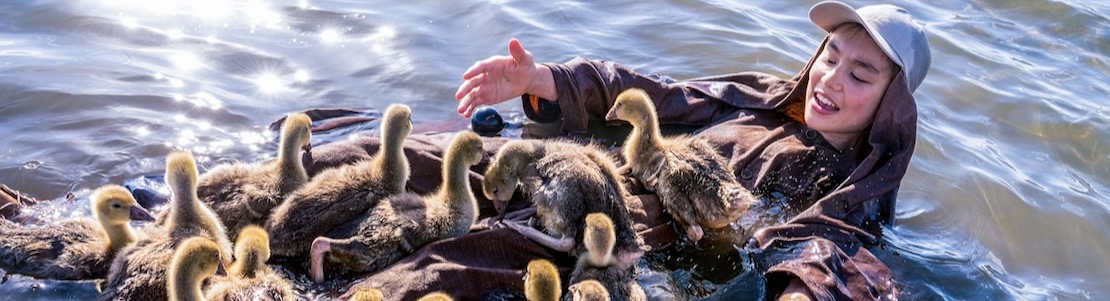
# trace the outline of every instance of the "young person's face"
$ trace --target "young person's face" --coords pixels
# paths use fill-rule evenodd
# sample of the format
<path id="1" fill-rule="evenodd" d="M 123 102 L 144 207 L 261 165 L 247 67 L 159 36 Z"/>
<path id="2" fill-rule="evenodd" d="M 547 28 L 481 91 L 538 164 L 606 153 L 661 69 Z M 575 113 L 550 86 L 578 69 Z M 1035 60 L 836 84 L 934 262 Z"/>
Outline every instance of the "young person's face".
<path id="1" fill-rule="evenodd" d="M 888 85 L 892 79 L 895 65 L 861 26 L 841 26 L 832 32 L 829 41 L 809 71 L 809 80 L 806 92 L 804 117 L 807 126 L 819 132 L 830 142 L 839 149 L 844 149 L 854 143 L 872 122 L 877 108 Z"/>

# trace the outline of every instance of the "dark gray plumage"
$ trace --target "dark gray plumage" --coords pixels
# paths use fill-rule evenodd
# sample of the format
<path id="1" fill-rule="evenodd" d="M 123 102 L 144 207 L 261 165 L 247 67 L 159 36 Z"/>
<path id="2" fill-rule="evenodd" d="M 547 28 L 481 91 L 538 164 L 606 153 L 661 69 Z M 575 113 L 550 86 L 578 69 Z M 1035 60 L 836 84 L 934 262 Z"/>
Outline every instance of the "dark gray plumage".
<path id="1" fill-rule="evenodd" d="M 645 293 L 639 283 L 635 280 L 634 267 L 621 265 L 611 256 L 615 238 L 614 226 L 610 218 L 600 213 L 594 213 L 587 216 L 582 244 L 586 246 L 588 252 L 579 257 L 579 261 L 570 276 L 570 283 L 578 284 L 590 280 L 597 281 L 612 300 L 643 301 L 647 300 Z M 585 297 L 593 293 L 587 285 L 579 290 L 571 289 L 574 294 L 570 294 L 563 300 L 573 300 L 576 294 L 580 297 Z"/>
<path id="2" fill-rule="evenodd" d="M 586 214 L 600 212 L 612 217 L 616 230 L 616 250 L 620 259 L 629 266 L 643 254 L 642 241 L 633 228 L 625 202 L 626 193 L 620 185 L 612 159 L 596 146 L 586 146 L 570 142 L 558 141 L 519 140 L 506 143 L 492 161 L 483 181 L 483 190 L 487 197 L 496 201 L 507 201 L 519 185 L 521 190 L 536 207 L 536 214 L 548 237 L 534 237 L 534 229 L 511 224 L 508 225 L 542 244 L 578 256 L 586 251 L 584 246 L 578 243 L 582 238 Z"/>
<path id="3" fill-rule="evenodd" d="M 363 216 L 336 229 L 326 237 L 319 237 L 313 242 L 310 254 L 311 278 L 318 283 L 324 281 L 323 264 L 326 256 L 330 262 L 339 264 L 340 269 L 368 272 L 379 270 L 399 260 L 428 243 L 466 234 L 476 220 L 478 212 L 477 202 L 470 187 L 469 168 L 482 160 L 484 153 L 480 137 L 471 132 L 460 132 L 450 143 L 444 155 L 443 170 L 443 183 L 437 191 L 424 196 L 413 193 L 405 193 L 394 195 L 380 201 Z"/>
<path id="4" fill-rule="evenodd" d="M 272 253 L 279 256 L 293 257 L 307 254 L 314 239 L 319 236 L 327 235 L 335 228 L 363 214 L 378 203 L 382 198 L 403 192 L 410 173 L 409 164 L 403 150 L 403 142 L 412 130 L 411 112 L 408 106 L 401 104 L 393 104 L 386 109 L 381 129 L 381 147 L 373 157 L 358 163 L 325 170 L 316 175 L 302 187 L 295 191 L 274 210 L 265 227 L 270 236 Z"/>
<path id="5" fill-rule="evenodd" d="M 701 227 L 716 228 L 725 227 L 740 217 L 755 200 L 754 196 L 736 181 L 730 167 L 725 160 L 707 141 L 688 136 L 662 137 L 653 103 L 645 92 L 639 89 L 628 89 L 620 94 L 607 115 L 606 120 L 623 120 L 629 122 L 634 128 L 622 146 L 626 163 L 620 169 L 622 174 L 629 174 L 640 181 L 646 188 L 655 192 L 666 209 L 686 231 L 688 237 L 695 242 L 704 235 Z"/>

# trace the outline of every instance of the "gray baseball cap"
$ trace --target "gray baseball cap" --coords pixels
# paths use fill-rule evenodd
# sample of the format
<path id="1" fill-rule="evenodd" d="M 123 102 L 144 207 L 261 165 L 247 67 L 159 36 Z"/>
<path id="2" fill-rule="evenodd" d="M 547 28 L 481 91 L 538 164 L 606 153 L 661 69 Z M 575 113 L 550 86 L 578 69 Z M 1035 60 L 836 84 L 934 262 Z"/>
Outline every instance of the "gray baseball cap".
<path id="1" fill-rule="evenodd" d="M 823 1 L 813 6 L 809 13 L 812 22 L 829 33 L 843 23 L 851 22 L 861 24 L 884 52 L 903 70 L 911 93 L 921 84 L 931 64 L 931 55 L 925 31 L 921 25 L 914 21 L 911 15 L 904 9 L 896 6 L 884 4 L 863 7 L 857 10 L 846 4 L 838 1 Z"/>

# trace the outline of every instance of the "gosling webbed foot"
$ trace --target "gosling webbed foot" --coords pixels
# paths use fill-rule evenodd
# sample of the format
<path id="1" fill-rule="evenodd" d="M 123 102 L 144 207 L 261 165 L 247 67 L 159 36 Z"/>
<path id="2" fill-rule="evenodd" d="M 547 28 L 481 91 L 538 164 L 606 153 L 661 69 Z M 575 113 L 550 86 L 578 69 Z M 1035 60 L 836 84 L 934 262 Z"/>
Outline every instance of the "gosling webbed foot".
<path id="1" fill-rule="evenodd" d="M 324 256 L 331 251 L 331 239 L 324 237 L 318 237 L 312 242 L 310 253 L 310 278 L 315 283 L 322 283 L 324 280 L 323 265 Z"/>

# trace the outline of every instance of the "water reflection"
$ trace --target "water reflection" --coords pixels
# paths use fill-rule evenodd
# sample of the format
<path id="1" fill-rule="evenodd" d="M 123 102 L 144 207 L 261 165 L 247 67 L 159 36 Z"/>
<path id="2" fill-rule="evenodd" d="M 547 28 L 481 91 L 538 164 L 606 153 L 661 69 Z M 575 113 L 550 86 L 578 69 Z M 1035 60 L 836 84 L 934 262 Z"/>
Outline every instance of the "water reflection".
<path id="1" fill-rule="evenodd" d="M 290 90 L 285 80 L 278 74 L 268 72 L 264 72 L 254 76 L 252 80 L 260 93 L 271 96 L 282 94 Z"/>
<path id="2" fill-rule="evenodd" d="M 170 60 L 174 65 L 178 69 L 184 71 L 190 71 L 195 70 L 204 66 L 204 64 L 201 59 L 197 56 L 191 53 L 178 53 L 171 56 Z"/>

